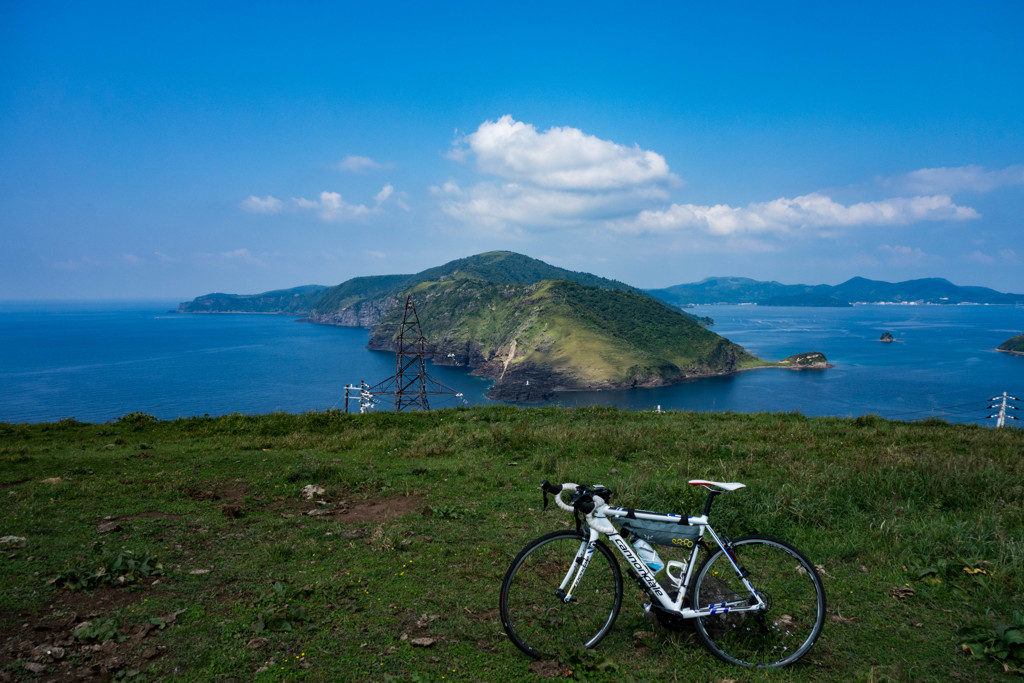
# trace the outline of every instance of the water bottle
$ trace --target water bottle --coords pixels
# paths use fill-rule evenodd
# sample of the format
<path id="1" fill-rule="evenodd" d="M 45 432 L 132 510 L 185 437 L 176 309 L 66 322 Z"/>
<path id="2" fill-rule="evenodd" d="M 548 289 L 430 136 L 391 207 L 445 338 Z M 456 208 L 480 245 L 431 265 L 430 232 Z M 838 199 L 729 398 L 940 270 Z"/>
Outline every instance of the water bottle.
<path id="1" fill-rule="evenodd" d="M 645 541 L 641 539 L 637 539 L 633 542 L 633 546 L 636 551 L 639 558 L 655 573 L 664 568 L 664 563 L 656 551 Z"/>

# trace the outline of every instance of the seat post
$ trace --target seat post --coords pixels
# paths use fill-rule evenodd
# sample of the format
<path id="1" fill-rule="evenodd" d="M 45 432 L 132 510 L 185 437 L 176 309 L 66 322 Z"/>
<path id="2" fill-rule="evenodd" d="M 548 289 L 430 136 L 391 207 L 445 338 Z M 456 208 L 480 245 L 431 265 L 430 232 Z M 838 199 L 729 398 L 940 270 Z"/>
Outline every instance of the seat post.
<path id="1" fill-rule="evenodd" d="M 708 518 L 712 504 L 714 498 L 723 491 L 713 489 L 709 489 L 708 494 L 706 498 L 703 515 Z"/>

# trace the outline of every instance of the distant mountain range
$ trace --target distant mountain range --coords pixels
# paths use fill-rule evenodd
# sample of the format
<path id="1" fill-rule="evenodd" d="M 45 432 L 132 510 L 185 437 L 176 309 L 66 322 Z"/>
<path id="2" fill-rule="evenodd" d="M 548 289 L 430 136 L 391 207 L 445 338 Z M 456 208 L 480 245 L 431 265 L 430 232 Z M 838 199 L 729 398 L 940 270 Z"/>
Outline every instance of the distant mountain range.
<path id="1" fill-rule="evenodd" d="M 652 289 L 647 292 L 665 301 L 680 306 L 704 304 L 745 304 L 750 303 L 767 306 L 848 306 L 858 303 L 985 304 L 1013 304 L 1024 303 L 1024 295 L 1003 293 L 984 287 L 958 286 L 942 278 L 919 279 L 893 283 L 856 277 L 838 285 L 788 285 L 773 281 L 768 282 L 736 277 L 716 277 L 689 284 L 682 284 L 662 289 Z"/>

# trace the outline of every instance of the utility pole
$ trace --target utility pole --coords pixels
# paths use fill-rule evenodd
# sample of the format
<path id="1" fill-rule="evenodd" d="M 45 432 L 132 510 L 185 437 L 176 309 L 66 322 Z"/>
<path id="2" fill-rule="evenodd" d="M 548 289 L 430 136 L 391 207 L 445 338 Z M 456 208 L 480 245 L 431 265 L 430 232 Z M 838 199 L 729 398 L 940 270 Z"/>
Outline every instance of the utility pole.
<path id="1" fill-rule="evenodd" d="M 361 380 L 359 387 L 351 384 L 345 386 L 345 394 L 344 398 L 345 406 L 345 412 L 348 413 L 348 404 L 350 400 L 359 400 L 359 413 L 362 415 L 374 407 L 373 395 L 370 390 L 370 386 L 365 381 Z M 354 391 L 358 391 L 358 397 L 352 397 L 350 393 Z"/>
<path id="2" fill-rule="evenodd" d="M 360 413 L 363 414 L 373 407 L 372 400 L 373 396 L 370 392 L 369 387 L 365 381 L 361 380 L 360 387 Z"/>
<path id="3" fill-rule="evenodd" d="M 999 412 L 994 415 L 989 415 L 987 419 L 996 418 L 997 420 L 996 428 L 1002 428 L 1005 424 L 1006 419 L 1017 419 L 1015 416 L 1007 414 L 1007 409 L 1018 410 L 1017 406 L 1009 405 L 1006 401 L 1015 401 L 1020 400 L 1015 397 L 1009 395 L 1004 391 L 1002 395 L 990 399 L 990 401 L 999 401 L 1000 403 L 988 406 L 989 409 L 998 408 Z"/>

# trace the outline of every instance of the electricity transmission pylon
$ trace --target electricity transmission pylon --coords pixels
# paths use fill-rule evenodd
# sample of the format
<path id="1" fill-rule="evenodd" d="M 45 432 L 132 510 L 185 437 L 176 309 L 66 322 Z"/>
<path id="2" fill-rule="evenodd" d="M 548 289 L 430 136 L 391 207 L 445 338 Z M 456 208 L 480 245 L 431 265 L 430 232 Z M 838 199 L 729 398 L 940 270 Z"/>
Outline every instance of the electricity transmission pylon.
<path id="1" fill-rule="evenodd" d="M 465 404 L 463 394 L 445 385 L 428 374 L 425 365 L 427 357 L 436 353 L 432 345 L 424 337 L 411 295 L 408 295 L 402 320 L 396 335 L 395 375 L 369 388 L 374 397 L 393 396 L 393 411 L 398 412 L 408 408 L 430 411 L 429 396 L 451 396 Z"/>

